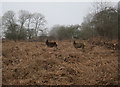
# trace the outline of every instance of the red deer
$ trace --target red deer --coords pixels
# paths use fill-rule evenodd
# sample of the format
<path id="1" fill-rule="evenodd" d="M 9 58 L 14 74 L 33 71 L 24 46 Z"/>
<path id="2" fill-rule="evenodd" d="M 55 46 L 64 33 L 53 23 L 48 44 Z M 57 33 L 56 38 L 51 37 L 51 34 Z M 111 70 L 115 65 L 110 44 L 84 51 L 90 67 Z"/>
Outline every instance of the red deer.
<path id="1" fill-rule="evenodd" d="M 74 40 L 73 44 L 75 48 L 80 48 L 84 49 L 85 45 L 82 43 L 76 43 Z"/>
<path id="2" fill-rule="evenodd" d="M 48 42 L 48 40 L 46 40 L 46 45 L 49 47 L 57 47 L 57 46 L 56 42 Z"/>

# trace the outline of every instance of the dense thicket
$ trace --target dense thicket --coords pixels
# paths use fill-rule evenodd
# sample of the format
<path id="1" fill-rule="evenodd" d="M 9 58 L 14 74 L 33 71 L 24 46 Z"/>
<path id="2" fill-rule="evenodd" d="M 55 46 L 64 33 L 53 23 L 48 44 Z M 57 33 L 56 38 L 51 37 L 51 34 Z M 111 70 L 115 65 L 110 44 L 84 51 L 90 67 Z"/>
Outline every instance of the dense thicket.
<path id="1" fill-rule="evenodd" d="M 66 38 L 71 39 L 75 37 L 76 38 L 80 38 L 84 39 L 93 38 L 97 36 L 99 36 L 111 39 L 118 39 L 118 13 L 119 11 L 117 9 L 110 6 L 106 6 L 106 3 L 97 3 L 100 4 L 96 6 L 102 6 L 97 8 L 100 8 L 98 9 L 94 13 L 88 14 L 85 18 L 84 16 L 84 20 L 83 22 L 80 26 L 76 25 L 69 26 L 65 27 L 67 26 L 54 26 L 51 31 L 50 34 L 51 35 L 57 37 L 57 38 L 66 39 Z"/>

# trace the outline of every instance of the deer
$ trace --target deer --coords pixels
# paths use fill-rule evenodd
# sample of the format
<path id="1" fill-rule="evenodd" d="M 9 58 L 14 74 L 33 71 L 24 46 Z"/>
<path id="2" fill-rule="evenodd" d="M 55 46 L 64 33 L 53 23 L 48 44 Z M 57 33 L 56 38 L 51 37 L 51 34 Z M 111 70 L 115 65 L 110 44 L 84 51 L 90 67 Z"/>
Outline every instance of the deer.
<path id="1" fill-rule="evenodd" d="M 84 49 L 85 45 L 82 43 L 76 43 L 74 40 L 73 44 L 75 48 L 80 48 Z"/>
<path id="2" fill-rule="evenodd" d="M 47 39 L 46 41 L 46 45 L 49 47 L 57 47 L 57 46 L 56 42 L 49 42 Z"/>

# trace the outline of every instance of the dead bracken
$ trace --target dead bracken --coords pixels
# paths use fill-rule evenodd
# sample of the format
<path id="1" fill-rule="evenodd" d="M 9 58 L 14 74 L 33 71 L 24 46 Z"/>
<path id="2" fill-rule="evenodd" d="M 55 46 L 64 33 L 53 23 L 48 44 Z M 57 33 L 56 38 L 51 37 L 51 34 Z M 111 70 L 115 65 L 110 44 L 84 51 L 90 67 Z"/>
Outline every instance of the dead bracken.
<path id="1" fill-rule="evenodd" d="M 2 46 L 2 68 L 3 66 L 2 72 L 2 76 L 3 80 L 2 81 L 4 85 L 55 85 L 72 85 L 70 84 L 77 85 L 117 85 L 118 83 L 118 55 L 117 49 L 109 48 L 108 49 L 106 45 L 101 45 L 101 43 L 97 44 L 97 45 L 87 41 L 88 40 L 75 41 L 77 42 L 86 43 L 85 48 L 83 53 L 82 49 L 76 49 L 73 44 L 73 42 L 62 40 L 64 41 L 57 42 L 59 41 L 54 41 L 59 44 L 57 45 L 58 49 L 49 47 L 47 47 L 45 42 L 24 42 L 16 41 L 18 42 L 8 41 L 3 43 Z M 115 44 L 113 43 L 111 42 L 111 44 Z"/>

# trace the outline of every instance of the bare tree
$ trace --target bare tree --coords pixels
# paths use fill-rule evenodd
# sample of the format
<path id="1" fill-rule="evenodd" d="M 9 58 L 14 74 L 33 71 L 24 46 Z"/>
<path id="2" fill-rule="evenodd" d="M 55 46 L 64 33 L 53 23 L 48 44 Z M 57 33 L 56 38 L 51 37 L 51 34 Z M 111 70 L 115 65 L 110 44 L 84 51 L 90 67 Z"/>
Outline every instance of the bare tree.
<path id="1" fill-rule="evenodd" d="M 44 26 L 46 22 L 45 18 L 42 14 L 38 13 L 34 13 L 33 16 L 33 22 L 32 22 L 34 26 L 34 28 L 36 32 L 35 36 L 37 36 L 39 31 L 43 32 L 43 26 Z"/>
<path id="2" fill-rule="evenodd" d="M 22 29 L 24 25 L 27 20 L 28 18 L 29 20 L 29 12 L 24 10 L 20 10 L 19 13 L 19 20 L 18 20 L 20 23 L 21 29 Z"/>
<path id="3" fill-rule="evenodd" d="M 14 25 L 16 21 L 15 14 L 13 11 L 6 11 L 8 12 L 4 13 L 1 19 L 1 25 L 2 23 L 1 27 L 2 31 L 1 30 L 2 33 L 7 31 L 10 26 L 13 30 Z M 3 34 L 2 36 L 4 36 Z"/>
<path id="4" fill-rule="evenodd" d="M 7 11 L 2 17 L 2 25 L 6 27 L 7 27 L 15 23 L 15 13 L 12 11 Z"/>
<path id="5" fill-rule="evenodd" d="M 29 13 L 25 15 L 28 15 L 25 23 L 25 27 L 27 30 L 27 35 L 29 39 L 32 38 L 32 37 L 34 33 L 33 31 L 35 30 L 30 26 L 32 26 L 33 16 L 33 14 L 31 13 Z"/>
<path id="6" fill-rule="evenodd" d="M 28 12 L 28 17 L 25 24 L 26 24 L 26 28 L 29 29 L 30 29 L 30 26 L 32 22 L 33 14 L 29 13 Z"/>
<path id="7" fill-rule="evenodd" d="M 92 4 L 91 12 L 94 14 L 96 14 L 101 11 L 105 9 L 107 9 L 112 6 L 111 3 L 112 2 L 107 2 L 106 0 L 102 0 L 98 2 L 97 0 L 93 3 Z"/>
<path id="8" fill-rule="evenodd" d="M 20 10 L 19 13 L 19 19 L 18 20 L 20 24 L 20 36 L 19 37 L 21 38 L 26 37 L 27 33 L 26 35 L 27 32 L 25 31 L 27 31 L 26 26 L 29 30 L 30 21 L 31 19 L 31 15 L 28 11 L 22 10 Z M 27 26 L 24 25 L 27 24 Z M 25 36 L 24 37 L 24 35 L 25 35 Z"/>
<path id="9" fill-rule="evenodd" d="M 34 33 L 35 33 L 35 36 L 38 36 L 39 31 L 43 32 L 44 30 L 43 26 L 44 26 L 46 21 L 44 16 L 42 14 L 38 13 L 31 14 L 30 12 L 23 10 L 21 10 L 20 13 L 19 18 L 19 22 L 21 27 L 20 30 L 22 31 L 23 28 L 26 28 L 29 40 L 32 36 L 32 34 L 34 35 Z M 33 32 L 34 31 L 36 32 L 33 33 L 30 32 Z"/>
<path id="10" fill-rule="evenodd" d="M 5 35 L 5 37 L 11 39 L 15 40 L 18 39 L 18 35 L 17 35 L 19 30 L 18 25 L 16 23 L 15 13 L 12 11 L 7 11 L 2 17 L 2 29 L 5 29 L 3 31 Z"/>

